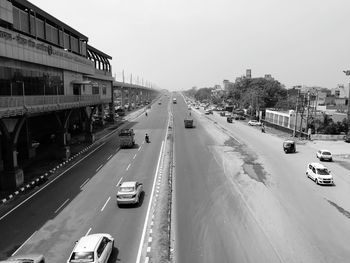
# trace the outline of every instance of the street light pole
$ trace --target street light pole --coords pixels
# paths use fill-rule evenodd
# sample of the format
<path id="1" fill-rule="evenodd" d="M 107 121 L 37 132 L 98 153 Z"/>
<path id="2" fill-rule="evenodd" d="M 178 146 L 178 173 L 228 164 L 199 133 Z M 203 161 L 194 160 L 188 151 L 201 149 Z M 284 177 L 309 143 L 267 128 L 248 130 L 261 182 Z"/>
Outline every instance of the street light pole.
<path id="1" fill-rule="evenodd" d="M 349 135 L 350 127 L 350 82 L 349 84 L 349 92 L 348 96 L 347 111 L 347 116 L 348 130 L 347 135 Z M 345 70 L 343 72 L 347 75 L 345 76 L 350 76 L 350 70 Z"/>

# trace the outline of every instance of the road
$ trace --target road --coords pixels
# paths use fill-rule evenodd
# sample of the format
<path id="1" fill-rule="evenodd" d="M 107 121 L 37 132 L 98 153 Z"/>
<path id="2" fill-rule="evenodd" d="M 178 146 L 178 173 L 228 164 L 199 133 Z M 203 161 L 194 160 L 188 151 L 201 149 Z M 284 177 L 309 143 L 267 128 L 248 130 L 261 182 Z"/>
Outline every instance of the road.
<path id="1" fill-rule="evenodd" d="M 82 161 L 67 171 L 54 181 L 49 184 L 26 202 L 0 220 L 0 258 L 4 258 L 13 254 L 36 253 L 41 253 L 45 255 L 47 262 L 59 263 L 66 262 L 74 246 L 75 241 L 88 233 L 110 233 L 115 239 L 115 247 L 110 262 L 136 262 L 147 209 L 161 147 L 166 132 L 168 117 L 167 101 L 163 99 L 163 105 L 154 104 L 147 117 L 142 115 L 128 125 L 134 129 L 136 136 L 136 148 L 118 150 L 118 139 L 116 135 L 110 137 Z M 117 208 L 115 196 L 118 182 L 128 180 L 138 180 L 144 184 L 145 195 L 141 205 L 137 207 Z M 145 132 L 150 135 L 151 144 L 143 144 Z"/>
<path id="2" fill-rule="evenodd" d="M 297 154 L 285 154 L 282 150 L 282 139 L 267 133 L 263 135 L 258 128 L 252 127 L 238 120 L 231 124 L 217 114 L 208 116 L 197 110 L 191 110 L 196 124 L 196 129 L 184 129 L 183 120 L 188 113 L 187 106 L 181 96 L 177 96 L 178 104 L 174 106 L 175 143 L 176 227 L 176 262 L 331 262 L 348 262 L 350 255 L 350 249 L 347 242 L 350 235 L 350 181 L 349 172 L 336 161 L 324 164 L 332 171 L 336 186 L 318 186 L 305 176 L 307 162 L 319 162 L 315 157 L 315 150 L 307 145 L 297 145 Z"/>

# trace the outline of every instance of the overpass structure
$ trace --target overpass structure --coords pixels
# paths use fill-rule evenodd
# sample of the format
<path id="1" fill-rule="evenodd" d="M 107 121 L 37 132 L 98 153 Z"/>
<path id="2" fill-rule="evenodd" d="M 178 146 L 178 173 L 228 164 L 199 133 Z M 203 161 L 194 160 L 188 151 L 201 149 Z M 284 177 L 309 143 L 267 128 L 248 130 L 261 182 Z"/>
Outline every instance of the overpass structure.
<path id="1" fill-rule="evenodd" d="M 136 85 L 122 83 L 114 81 L 110 61 L 112 57 L 87 43 L 89 38 L 26 0 L 0 0 L 0 175 L 0 189 L 13 189 L 22 185 L 24 181 L 23 171 L 18 162 L 34 158 L 38 147 L 55 147 L 57 151 L 57 158 L 69 158 L 70 153 L 69 144 L 72 133 L 83 132 L 87 141 L 94 141 L 93 124 L 96 120 L 101 120 L 102 126 L 106 120 L 114 122 L 115 102 L 118 97 L 118 89 L 122 98 L 128 98 L 128 103 L 140 103 L 153 97 L 157 91 L 149 88 Z"/>

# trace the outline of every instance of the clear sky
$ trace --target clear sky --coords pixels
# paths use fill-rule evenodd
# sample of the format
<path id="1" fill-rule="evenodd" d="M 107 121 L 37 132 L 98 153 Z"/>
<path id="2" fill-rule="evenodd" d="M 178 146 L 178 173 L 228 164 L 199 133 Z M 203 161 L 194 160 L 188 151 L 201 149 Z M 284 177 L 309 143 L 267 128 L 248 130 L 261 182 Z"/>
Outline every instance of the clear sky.
<path id="1" fill-rule="evenodd" d="M 62 0 L 58 1 L 46 0 L 32 0 L 31 2 L 88 37 L 90 45 L 112 56 L 112 70 L 119 80 L 123 69 L 128 79 L 131 72 L 135 81 L 138 77 L 152 82 L 159 87 L 174 90 L 182 90 L 196 86 L 200 88 L 221 84 L 224 78 L 234 81 L 236 77 L 243 75 L 248 68 L 252 69 L 252 77 L 259 77 L 269 73 L 288 88 L 294 85 L 313 85 L 332 88 L 340 84 L 347 84 L 350 80 L 342 71 L 350 68 L 350 0 L 98 0 Z"/>

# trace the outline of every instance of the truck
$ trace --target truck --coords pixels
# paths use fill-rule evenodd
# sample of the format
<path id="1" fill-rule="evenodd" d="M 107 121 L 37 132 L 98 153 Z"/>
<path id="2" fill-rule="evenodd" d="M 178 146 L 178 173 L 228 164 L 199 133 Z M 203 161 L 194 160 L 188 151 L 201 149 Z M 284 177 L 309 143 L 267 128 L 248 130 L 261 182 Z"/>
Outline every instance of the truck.
<path id="1" fill-rule="evenodd" d="M 193 119 L 188 118 L 184 120 L 184 124 L 185 128 L 193 128 L 194 127 L 193 123 Z"/>
<path id="2" fill-rule="evenodd" d="M 177 104 L 177 99 L 175 98 L 173 98 L 173 104 Z"/>
<path id="3" fill-rule="evenodd" d="M 132 147 L 135 145 L 135 140 L 134 138 L 135 134 L 133 130 L 134 129 L 123 129 L 119 132 L 118 136 L 119 135 L 120 146 L 121 148 Z"/>

